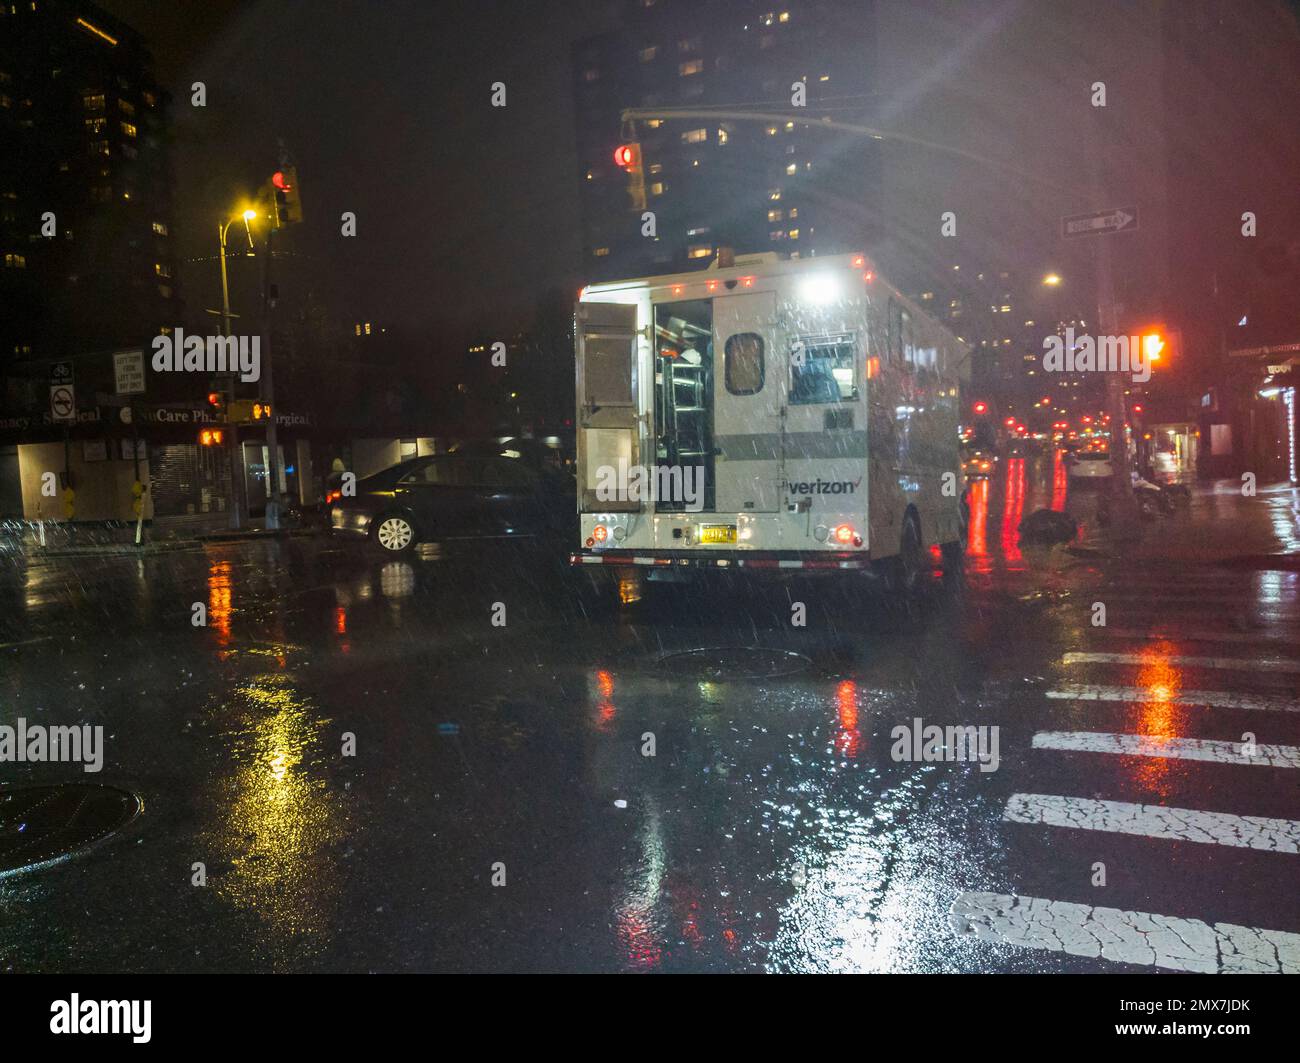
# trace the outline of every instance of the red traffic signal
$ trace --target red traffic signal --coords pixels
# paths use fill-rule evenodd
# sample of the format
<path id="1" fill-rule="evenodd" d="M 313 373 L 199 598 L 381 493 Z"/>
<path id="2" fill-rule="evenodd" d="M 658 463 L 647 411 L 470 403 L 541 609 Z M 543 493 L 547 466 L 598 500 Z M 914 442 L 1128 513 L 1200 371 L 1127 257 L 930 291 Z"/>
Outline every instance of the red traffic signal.
<path id="1" fill-rule="evenodd" d="M 221 405 L 223 400 L 223 397 L 221 393 L 217 391 L 208 392 L 207 400 L 210 406 L 217 407 Z"/>
<path id="2" fill-rule="evenodd" d="M 289 191 L 292 187 L 283 171 L 277 171 L 272 176 L 271 181 L 275 188 L 281 191 Z"/>
<path id="3" fill-rule="evenodd" d="M 634 144 L 624 144 L 616 148 L 614 154 L 614 161 L 619 167 L 631 171 L 639 165 L 639 147 Z"/>
<path id="4" fill-rule="evenodd" d="M 973 412 L 978 415 L 986 414 L 988 409 L 987 403 L 978 400 L 973 407 Z"/>

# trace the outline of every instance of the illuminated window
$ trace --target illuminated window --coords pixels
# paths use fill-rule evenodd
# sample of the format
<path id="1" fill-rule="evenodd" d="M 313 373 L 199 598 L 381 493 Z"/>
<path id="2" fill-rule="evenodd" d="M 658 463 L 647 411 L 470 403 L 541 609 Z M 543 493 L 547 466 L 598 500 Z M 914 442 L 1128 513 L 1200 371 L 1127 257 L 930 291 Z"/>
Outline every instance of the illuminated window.
<path id="1" fill-rule="evenodd" d="M 719 146 L 723 146 L 727 144 L 729 139 L 729 134 L 726 128 L 719 128 L 717 136 L 717 142 Z"/>
<path id="2" fill-rule="evenodd" d="M 769 191 L 768 198 L 771 201 L 779 201 L 782 197 L 782 190 L 778 188 Z"/>
<path id="3" fill-rule="evenodd" d="M 688 248 L 687 257 L 691 259 L 705 258 L 712 257 L 713 253 L 713 248 L 711 244 L 704 244 L 700 245 L 693 245 Z"/>
<path id="4" fill-rule="evenodd" d="M 600 71 L 596 68 L 589 68 L 584 71 L 584 80 L 587 82 L 593 82 L 599 80 L 600 76 Z"/>
<path id="5" fill-rule="evenodd" d="M 86 129 L 94 133 L 102 133 L 106 127 L 106 118 L 102 117 L 86 118 L 83 123 Z"/>
<path id="6" fill-rule="evenodd" d="M 783 220 L 784 212 L 778 209 L 772 209 L 767 211 L 767 220 L 770 222 L 774 222 Z"/>
<path id="7" fill-rule="evenodd" d="M 604 257 L 609 255 L 610 251 L 609 247 L 601 247 L 593 250 L 593 257 Z"/>
<path id="8" fill-rule="evenodd" d="M 663 194 L 665 185 L 661 182 L 655 182 L 651 184 L 650 189 L 651 194 L 655 196 L 659 196 Z"/>
<path id="9" fill-rule="evenodd" d="M 137 136 L 137 128 L 134 124 L 126 122 L 120 122 L 121 128 L 124 135 L 133 138 Z"/>
<path id="10" fill-rule="evenodd" d="M 129 116 L 133 116 L 135 112 L 135 108 L 132 103 L 124 99 L 119 98 L 117 101 L 119 109 L 125 114 Z"/>
<path id="11" fill-rule="evenodd" d="M 658 46 L 652 45 L 640 49 L 638 54 L 640 61 L 645 62 L 653 61 L 658 56 Z"/>
<path id="12" fill-rule="evenodd" d="M 789 239 L 794 240 L 798 240 L 800 230 L 796 228 L 789 230 Z"/>
<path id="13" fill-rule="evenodd" d="M 787 175 L 793 175 L 797 172 L 798 168 L 797 163 L 792 162 L 786 166 L 785 171 Z"/>
<path id="14" fill-rule="evenodd" d="M 708 134 L 706 129 L 701 128 L 682 132 L 681 137 L 681 143 L 702 143 L 707 141 Z"/>
<path id="15" fill-rule="evenodd" d="M 170 267 L 163 263 L 155 263 L 155 274 L 160 277 L 169 278 L 171 277 Z"/>
<path id="16" fill-rule="evenodd" d="M 21 269 L 25 268 L 26 264 L 25 256 L 14 253 L 6 253 L 5 258 L 5 267 Z"/>
<path id="17" fill-rule="evenodd" d="M 796 219 L 799 215 L 798 208 L 791 207 L 788 213 L 788 217 L 791 219 Z"/>
<path id="18" fill-rule="evenodd" d="M 663 163 L 652 163 L 649 167 L 649 173 L 656 174 L 663 172 Z"/>
<path id="19" fill-rule="evenodd" d="M 692 59 L 679 64 L 679 75 L 684 77 L 694 75 L 702 72 L 704 65 L 702 59 Z"/>
<path id="20" fill-rule="evenodd" d="M 105 105 L 105 98 L 102 93 L 97 95 L 90 95 L 83 97 L 83 104 L 86 110 L 103 110 Z"/>

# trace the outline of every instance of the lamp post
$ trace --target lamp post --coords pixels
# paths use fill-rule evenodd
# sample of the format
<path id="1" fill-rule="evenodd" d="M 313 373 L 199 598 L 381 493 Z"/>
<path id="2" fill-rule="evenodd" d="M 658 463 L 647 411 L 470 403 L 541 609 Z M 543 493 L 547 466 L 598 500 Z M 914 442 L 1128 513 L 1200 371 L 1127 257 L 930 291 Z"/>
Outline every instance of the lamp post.
<path id="1" fill-rule="evenodd" d="M 237 221 L 243 220 L 250 250 L 254 247 L 249 223 L 257 216 L 253 210 L 247 209 L 223 223 L 219 221 L 219 251 L 222 297 L 221 321 L 223 338 L 229 338 L 231 331 L 230 325 L 232 316 L 229 297 L 227 263 L 226 265 L 228 229 Z M 238 530 L 242 527 L 243 498 L 241 469 L 242 463 L 242 445 L 239 440 L 238 425 L 229 424 L 231 443 L 229 465 L 231 499 L 230 528 Z M 228 411 L 233 403 L 235 376 L 231 374 L 229 382 Z"/>

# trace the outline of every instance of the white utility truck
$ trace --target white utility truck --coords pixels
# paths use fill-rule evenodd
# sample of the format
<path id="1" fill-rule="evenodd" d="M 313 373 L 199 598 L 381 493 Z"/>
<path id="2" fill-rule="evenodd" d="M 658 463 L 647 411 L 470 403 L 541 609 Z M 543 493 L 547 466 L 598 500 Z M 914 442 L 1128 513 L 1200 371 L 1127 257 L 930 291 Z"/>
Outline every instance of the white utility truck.
<path id="1" fill-rule="evenodd" d="M 702 568 L 778 573 L 785 570 L 874 573 L 909 592 L 927 565 L 928 548 L 938 544 L 948 568 L 959 567 L 966 522 L 959 433 L 969 349 L 962 342 L 890 285 L 863 254 L 784 260 L 766 253 L 720 260 L 697 272 L 591 285 L 581 292 L 575 315 L 577 464 L 580 541 L 570 560 L 575 565 L 600 565 L 658 580 L 685 580 Z"/>

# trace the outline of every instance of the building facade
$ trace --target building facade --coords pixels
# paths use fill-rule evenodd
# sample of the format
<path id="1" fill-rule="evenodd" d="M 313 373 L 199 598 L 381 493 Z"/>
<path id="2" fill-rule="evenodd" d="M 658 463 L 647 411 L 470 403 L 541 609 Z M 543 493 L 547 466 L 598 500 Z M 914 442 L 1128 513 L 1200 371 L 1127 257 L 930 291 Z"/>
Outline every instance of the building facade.
<path id="1" fill-rule="evenodd" d="M 867 249 L 880 226 L 876 141 L 840 131 L 810 129 L 785 117 L 804 114 L 869 125 L 874 102 L 874 3 L 870 1 L 760 3 L 732 0 L 704 4 L 681 0 L 621 0 L 615 29 L 578 42 L 572 52 L 584 228 L 584 264 L 590 281 L 704 268 L 724 246 L 738 253 L 773 251 L 794 257 Z M 615 159 L 615 149 L 632 140 L 640 145 L 645 205 L 629 187 L 629 176 Z M 627 108 L 677 112 L 675 117 L 646 117 L 628 125 L 620 117 Z"/>

